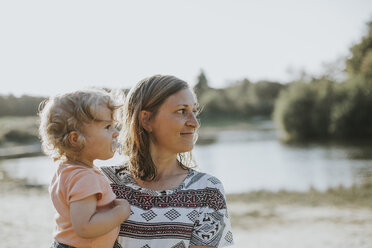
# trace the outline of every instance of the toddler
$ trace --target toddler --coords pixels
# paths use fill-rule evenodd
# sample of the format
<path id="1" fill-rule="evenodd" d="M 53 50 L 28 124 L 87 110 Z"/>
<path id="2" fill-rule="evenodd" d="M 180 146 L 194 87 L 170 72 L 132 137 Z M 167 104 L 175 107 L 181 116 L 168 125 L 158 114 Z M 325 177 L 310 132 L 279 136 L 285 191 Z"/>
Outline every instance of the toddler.
<path id="1" fill-rule="evenodd" d="M 93 161 L 97 159 L 104 160 L 110 159 L 114 154 L 116 148 L 118 132 L 114 126 L 114 115 L 119 107 L 107 93 L 97 90 L 87 90 L 85 91 L 77 91 L 52 97 L 46 101 L 44 107 L 40 112 L 40 125 L 39 129 L 43 151 L 56 161 L 60 162 L 49 187 L 51 198 L 57 213 L 55 219 L 54 241 L 52 247 L 64 248 L 71 247 L 88 247 L 111 248 L 118 245 L 116 241 L 119 231 L 120 224 L 130 216 L 130 208 L 127 200 L 117 199 L 112 191 L 109 182 L 99 169 L 94 166 Z"/>

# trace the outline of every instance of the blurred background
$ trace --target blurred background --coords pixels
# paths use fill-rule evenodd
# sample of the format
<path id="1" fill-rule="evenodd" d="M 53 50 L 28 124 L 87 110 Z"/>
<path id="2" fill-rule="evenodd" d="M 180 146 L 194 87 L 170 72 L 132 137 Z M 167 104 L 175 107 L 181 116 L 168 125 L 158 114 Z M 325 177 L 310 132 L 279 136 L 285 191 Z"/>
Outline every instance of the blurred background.
<path id="1" fill-rule="evenodd" d="M 234 1 L 172 1 L 168 0 L 152 1 L 31 1 L 19 0 L 0 3 L 0 149 L 0 198 L 4 203 L 0 211 L 0 227 L 5 230 L 0 236 L 6 247 L 13 247 L 18 242 L 32 244 L 36 247 L 47 246 L 52 239 L 52 210 L 46 189 L 56 167 L 50 159 L 42 155 L 38 134 L 38 107 L 41 101 L 54 94 L 90 87 L 127 90 L 141 79 L 154 74 L 172 74 L 190 83 L 197 94 L 199 103 L 203 109 L 200 115 L 201 125 L 199 139 L 194 150 L 194 157 L 199 169 L 217 176 L 225 185 L 237 247 L 360 247 L 371 247 L 372 235 L 372 1 L 366 0 L 294 1 L 290 0 Z M 98 165 L 120 164 L 124 157 L 117 155 L 109 161 L 97 161 Z M 19 230 L 25 233 L 22 239 L 16 239 Z"/>

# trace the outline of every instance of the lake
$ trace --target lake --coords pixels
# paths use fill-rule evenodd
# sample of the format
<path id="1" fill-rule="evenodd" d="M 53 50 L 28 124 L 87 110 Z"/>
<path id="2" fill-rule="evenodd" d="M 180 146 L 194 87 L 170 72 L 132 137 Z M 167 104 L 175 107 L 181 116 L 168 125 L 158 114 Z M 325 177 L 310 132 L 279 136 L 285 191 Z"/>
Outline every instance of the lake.
<path id="1" fill-rule="evenodd" d="M 224 184 L 226 193 L 238 193 L 259 190 L 279 191 L 277 190 L 306 191 L 312 188 L 323 191 L 331 187 L 337 187 L 341 185 L 347 187 L 362 183 L 366 180 L 372 180 L 372 145 L 311 144 L 303 145 L 285 145 L 279 141 L 277 131 L 272 128 L 220 131 L 215 143 L 204 145 L 196 145 L 193 155 L 197 162 L 199 170 L 209 173 L 219 178 Z M 0 161 L 0 177 L 25 178 L 29 184 L 48 184 L 56 167 L 50 159 L 44 156 L 4 160 Z M 111 165 L 119 164 L 124 158 L 117 154 L 110 161 L 96 161 L 96 165 Z"/>

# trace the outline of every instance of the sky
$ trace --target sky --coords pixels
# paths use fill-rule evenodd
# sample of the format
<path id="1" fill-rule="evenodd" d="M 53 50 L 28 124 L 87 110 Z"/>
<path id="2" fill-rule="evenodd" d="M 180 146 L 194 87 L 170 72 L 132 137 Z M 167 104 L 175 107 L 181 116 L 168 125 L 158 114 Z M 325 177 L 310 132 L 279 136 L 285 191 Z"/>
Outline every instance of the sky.
<path id="1" fill-rule="evenodd" d="M 205 71 L 211 87 L 224 87 L 233 82 L 245 78 L 253 81 L 270 80 L 284 83 L 294 79 L 296 73 L 303 70 L 315 75 L 324 72 L 324 63 L 330 63 L 348 56 L 350 46 L 358 42 L 366 31 L 365 23 L 372 19 L 372 0 L 193 0 L 141 0 L 131 1 L 63 0 L 14 0 L 0 2 L 0 94 L 48 96 L 63 92 L 90 87 L 129 88 L 141 79 L 156 74 L 172 74 L 194 85 L 201 70 Z"/>

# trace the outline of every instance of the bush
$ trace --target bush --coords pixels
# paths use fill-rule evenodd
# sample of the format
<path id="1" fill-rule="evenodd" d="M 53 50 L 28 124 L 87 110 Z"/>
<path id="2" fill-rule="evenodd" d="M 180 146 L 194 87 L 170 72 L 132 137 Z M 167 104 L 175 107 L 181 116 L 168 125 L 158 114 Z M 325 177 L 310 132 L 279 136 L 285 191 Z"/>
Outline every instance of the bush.
<path id="1" fill-rule="evenodd" d="M 298 82 L 292 84 L 286 89 L 281 92 L 275 104 L 274 114 L 274 119 L 284 133 L 287 140 L 300 140 L 326 138 L 329 134 L 330 111 L 333 103 L 333 91 L 334 83 L 326 80 L 322 80 L 309 83 Z"/>
<path id="2" fill-rule="evenodd" d="M 362 76 L 357 76 L 343 83 L 336 83 L 325 80 L 317 80 L 310 83 L 296 83 L 291 85 L 281 93 L 275 104 L 274 119 L 284 133 L 287 140 L 302 140 L 332 138 L 335 139 L 366 139 L 372 137 L 372 80 Z"/>
<path id="3" fill-rule="evenodd" d="M 362 76 L 358 76 L 351 79 L 342 84 L 338 85 L 337 89 L 335 93 L 336 97 L 335 103 L 332 109 L 330 128 L 332 135 L 337 138 L 368 138 L 372 137 L 372 80 Z"/>
<path id="4" fill-rule="evenodd" d="M 233 115 L 235 111 L 231 108 L 233 105 L 229 98 L 228 99 L 222 90 L 210 89 L 201 96 L 199 104 L 203 107 L 200 117 L 203 118 L 214 118 L 223 116 L 226 117 Z"/>
<path id="5" fill-rule="evenodd" d="M 4 134 L 5 141 L 6 140 L 11 142 L 24 143 L 36 141 L 38 140 L 38 137 L 34 135 L 24 131 L 18 130 L 11 130 Z"/>

